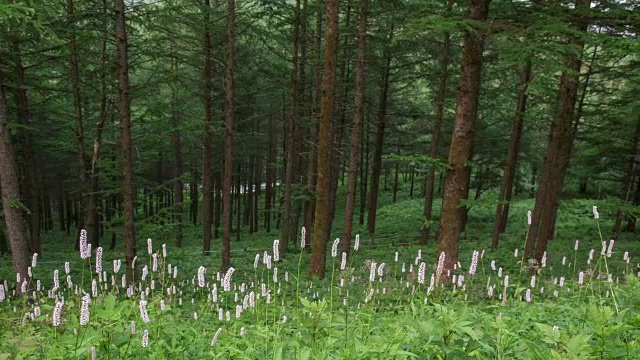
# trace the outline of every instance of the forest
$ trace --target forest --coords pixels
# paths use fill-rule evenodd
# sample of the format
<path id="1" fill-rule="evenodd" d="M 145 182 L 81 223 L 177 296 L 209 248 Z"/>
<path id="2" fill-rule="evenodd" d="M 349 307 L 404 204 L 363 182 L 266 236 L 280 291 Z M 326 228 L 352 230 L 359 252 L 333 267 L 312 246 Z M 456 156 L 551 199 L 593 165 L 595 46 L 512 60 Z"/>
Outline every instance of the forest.
<path id="1" fill-rule="evenodd" d="M 0 343 L 0 359 L 111 358 L 226 358 L 445 359 L 482 358 L 639 358 L 640 311 L 640 266 L 629 259 L 640 249 L 637 221 L 640 214 L 640 4 L 637 0 L 77 0 L 9 0 L 0 4 L 0 301 Z M 219 335 L 234 331 L 235 337 L 216 350 Z M 584 325 L 585 314 L 595 313 L 593 326 Z M 514 324 L 526 316 L 531 326 Z M 546 322 L 561 317 L 564 325 Z"/>

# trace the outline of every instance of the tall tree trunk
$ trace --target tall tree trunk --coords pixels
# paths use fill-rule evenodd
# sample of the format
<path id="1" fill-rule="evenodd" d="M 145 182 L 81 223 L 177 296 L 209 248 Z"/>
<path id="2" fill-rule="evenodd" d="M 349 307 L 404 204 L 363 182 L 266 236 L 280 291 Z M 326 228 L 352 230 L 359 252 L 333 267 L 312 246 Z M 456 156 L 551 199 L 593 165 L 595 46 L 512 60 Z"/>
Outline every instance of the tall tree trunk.
<path id="1" fill-rule="evenodd" d="M 106 79 L 107 53 L 107 39 L 101 40 L 100 61 L 101 67 L 100 76 L 100 94 L 99 117 L 98 122 L 96 125 L 93 149 L 88 177 L 89 189 L 86 199 L 85 220 L 84 220 L 86 232 L 94 238 L 93 243 L 96 248 L 100 241 L 100 232 L 98 224 L 98 204 L 101 202 L 99 196 L 99 183 L 98 168 L 101 148 L 102 146 L 102 135 L 107 116 L 107 83 Z M 107 0 L 102 0 L 102 13 L 107 15 Z M 84 152 L 82 156 L 84 159 Z"/>
<path id="2" fill-rule="evenodd" d="M 574 131 L 572 127 L 574 116 L 579 84 L 578 76 L 582 63 L 579 55 L 584 47 L 584 41 L 581 37 L 573 36 L 569 41 L 576 51 L 572 51 L 566 55 L 565 64 L 566 69 L 561 73 L 557 109 L 550 133 L 539 190 L 537 194 L 528 236 L 525 246 L 525 253 L 527 257 L 534 258 L 539 262 L 546 250 L 548 241 L 552 236 L 552 229 L 554 228 L 557 211 L 565 175 L 570 159 Z M 582 33 L 586 32 L 588 25 L 588 20 L 579 13 L 590 7 L 590 0 L 578 0 L 574 6 L 578 17 L 574 24 L 576 30 Z"/>
<path id="3" fill-rule="evenodd" d="M 322 27 L 323 17 L 320 5 L 316 12 L 316 26 L 314 38 L 314 60 L 311 99 L 310 126 L 308 143 L 309 149 L 308 153 L 307 184 L 308 198 L 305 203 L 305 215 L 303 223 L 306 229 L 310 230 L 314 222 L 315 208 L 315 190 L 317 179 L 316 169 L 317 163 L 317 154 L 316 149 L 318 132 L 319 103 L 322 72 L 321 42 L 322 38 Z"/>
<path id="4" fill-rule="evenodd" d="M 350 88 L 348 84 L 350 75 L 349 46 L 351 15 L 351 6 L 347 1 L 345 12 L 345 20 L 344 24 L 345 32 L 343 36 L 342 51 L 341 61 L 338 67 L 340 76 L 338 82 L 338 88 L 340 95 L 339 100 L 334 102 L 334 112 L 339 115 L 333 119 L 339 121 L 337 128 L 333 132 L 334 137 L 333 142 L 331 172 L 330 182 L 331 188 L 329 202 L 331 204 L 330 211 L 330 222 L 329 226 L 331 229 L 335 215 L 337 194 L 341 167 L 343 164 L 343 140 L 345 131 L 345 127 L 347 106 L 346 106 Z"/>
<path id="5" fill-rule="evenodd" d="M 299 66 L 298 62 L 300 35 L 299 37 L 300 21 L 300 14 L 301 0 L 296 0 L 293 36 L 293 57 L 292 61 L 293 65 L 290 86 L 290 104 L 289 111 L 287 115 L 287 129 L 288 139 L 286 156 L 287 156 L 284 190 L 284 213 L 282 231 L 282 237 L 281 252 L 286 253 L 293 232 L 292 225 L 293 199 L 292 193 L 296 175 L 295 173 L 296 169 L 297 150 L 296 143 L 297 132 L 298 104 L 299 95 L 298 92 L 298 70 Z"/>
<path id="6" fill-rule="evenodd" d="M 210 24 L 210 17 L 211 7 L 210 0 L 204 0 L 204 37 L 203 41 L 204 63 L 204 93 L 203 97 L 205 114 L 204 125 L 203 168 L 203 252 L 206 256 L 210 254 L 212 234 L 213 212 L 213 172 L 212 168 L 213 156 L 213 118 L 212 89 L 212 44 Z"/>
<path id="7" fill-rule="evenodd" d="M 124 231 L 126 266 L 127 281 L 133 282 L 134 276 L 133 260 L 136 254 L 135 243 L 135 226 L 134 222 L 135 192 L 133 174 L 132 144 L 131 129 L 131 106 L 128 64 L 128 48 L 127 31 L 125 19 L 125 9 L 124 0 L 115 0 L 116 35 L 117 39 L 118 61 L 119 89 L 119 114 L 121 126 L 121 146 L 123 166 L 123 188 L 124 210 Z"/>
<path id="8" fill-rule="evenodd" d="M 394 170 L 394 179 L 392 191 L 392 203 L 397 203 L 397 199 L 399 175 L 399 164 L 400 163 L 396 162 Z"/>
<path id="9" fill-rule="evenodd" d="M 225 110 L 226 114 L 225 135 L 225 148 L 224 155 L 225 166 L 223 186 L 223 216 L 224 220 L 223 233 L 222 260 L 222 270 L 228 269 L 231 265 L 231 251 L 230 247 L 231 229 L 231 191 L 233 175 L 234 135 L 234 58 L 235 36 L 235 0 L 228 0 L 227 34 L 227 46 L 226 79 L 226 103 Z"/>
<path id="10" fill-rule="evenodd" d="M 15 99 L 18 121 L 23 128 L 20 133 L 20 137 L 22 142 L 21 151 L 22 158 L 18 165 L 23 165 L 23 167 L 20 181 L 21 185 L 22 195 L 26 202 L 29 236 L 28 235 L 30 252 L 41 253 L 41 226 L 37 186 L 36 185 L 37 180 L 34 153 L 34 144 L 32 131 L 26 130 L 33 127 L 28 100 L 25 70 L 22 60 L 19 39 L 15 37 L 11 39 L 11 47 L 12 51 L 15 55 L 15 76 L 16 80 Z"/>
<path id="11" fill-rule="evenodd" d="M 447 171 L 439 231 L 438 236 L 439 247 L 438 254 L 445 252 L 445 258 L 443 270 L 445 275 L 453 269 L 458 260 L 459 246 L 459 239 L 461 231 L 461 203 L 468 194 L 471 170 L 469 164 L 470 155 L 472 151 L 473 141 L 477 116 L 477 103 L 481 84 L 482 58 L 485 34 L 483 30 L 465 33 L 462 66 L 462 71 L 458 88 L 455 119 L 448 159 L 449 168 Z M 471 0 L 469 18 L 471 20 L 481 22 L 487 20 L 489 0 Z"/>
<path id="12" fill-rule="evenodd" d="M 627 172 L 624 179 L 621 199 L 626 202 L 630 202 L 633 188 L 634 180 L 640 160 L 640 116 L 636 121 L 636 127 L 631 151 L 632 151 L 629 161 Z M 615 224 L 612 233 L 612 239 L 618 239 L 620 235 L 623 213 L 621 209 L 618 209 Z M 630 216 L 629 219 L 629 223 L 631 223 L 631 219 L 635 219 Z M 638 194 L 636 190 L 636 198 Z M 635 230 L 635 226 L 633 226 L 633 230 Z"/>
<path id="13" fill-rule="evenodd" d="M 182 247 L 183 237 L 183 215 L 184 189 L 182 177 L 183 177 L 183 168 L 182 141 L 180 131 L 180 120 L 176 109 L 177 103 L 177 89 L 172 87 L 172 110 L 171 125 L 172 129 L 171 136 L 171 141 L 173 146 L 174 156 L 174 176 L 175 178 L 173 183 L 174 203 L 175 201 L 174 209 L 175 213 L 174 218 L 177 224 L 176 235 L 176 247 Z"/>
<path id="14" fill-rule="evenodd" d="M 450 33 L 445 31 L 442 52 L 442 56 L 440 61 L 441 67 L 439 78 L 438 89 L 435 101 L 436 109 L 436 115 L 433 129 L 431 147 L 429 155 L 433 160 L 440 159 L 439 154 L 439 149 L 442 131 L 442 126 L 444 119 L 445 101 L 448 78 L 448 67 L 450 59 L 450 50 L 451 46 Z M 424 223 L 421 228 L 420 244 L 425 246 L 430 236 L 431 222 L 433 215 L 433 209 L 436 166 L 429 166 L 426 176 L 424 186 L 424 193 L 425 201 L 423 213 L 424 217 Z M 449 15 L 453 5 L 453 0 L 448 0 L 447 5 L 446 14 Z"/>
<path id="15" fill-rule="evenodd" d="M 276 180 L 275 167 L 277 144 L 277 138 L 274 126 L 273 116 L 269 116 L 269 127 L 268 131 L 269 145 L 266 169 L 265 199 L 264 226 L 268 234 L 271 230 L 272 211 L 274 200 L 274 189 Z"/>
<path id="16" fill-rule="evenodd" d="M 500 234 L 505 232 L 507 223 L 511 198 L 517 166 L 518 156 L 524 121 L 524 117 L 526 109 L 527 95 L 527 90 L 531 77 L 531 58 L 529 57 L 525 61 L 520 77 L 520 83 L 516 108 L 510 136 L 510 141 L 507 158 L 504 170 L 503 180 L 499 196 L 495 217 L 495 225 L 492 237 L 492 248 L 497 248 L 499 243 Z"/>
<path id="17" fill-rule="evenodd" d="M 379 107 L 377 115 L 375 142 L 375 147 L 371 175 L 371 184 L 369 192 L 367 226 L 369 234 L 371 235 L 375 234 L 378 195 L 379 191 L 381 170 L 382 170 L 382 151 L 384 143 L 386 120 L 387 103 L 389 88 L 390 67 L 391 59 L 391 51 L 387 49 L 385 57 L 385 62 L 380 87 Z M 392 35 L 390 35 L 387 43 L 391 42 Z"/>
<path id="18" fill-rule="evenodd" d="M 219 235 L 222 216 L 222 193 L 222 186 L 223 180 L 222 169 L 223 165 L 221 162 L 214 171 L 214 190 L 215 194 L 214 207 L 214 237 L 217 239 L 221 236 Z"/>
<path id="19" fill-rule="evenodd" d="M 29 254 L 27 239 L 25 235 L 23 212 L 19 205 L 20 199 L 20 194 L 17 167 L 8 129 L 7 106 L 4 85 L 3 75 L 0 68 L 0 186 L 2 194 L 2 200 L 4 217 L 12 253 L 13 269 L 16 274 L 21 274 L 22 278 L 28 281 Z"/>
<path id="20" fill-rule="evenodd" d="M 255 167 L 254 165 L 253 181 L 254 193 L 252 215 L 253 213 L 253 222 L 252 226 L 253 232 L 257 232 L 259 229 L 259 224 L 260 220 L 259 213 L 259 201 L 261 193 L 261 176 L 260 178 L 262 164 L 261 163 L 261 158 L 257 156 L 254 157 Z M 257 124 L 257 130 L 259 133 L 259 124 Z"/>
<path id="21" fill-rule="evenodd" d="M 322 87 L 322 95 L 319 128 L 318 153 L 317 171 L 318 173 L 315 197 L 316 201 L 313 249 L 309 275 L 324 278 L 325 273 L 326 253 L 327 244 L 330 234 L 330 215 L 329 193 L 331 189 L 330 179 L 331 167 L 331 140 L 332 136 L 331 121 L 333 108 L 335 84 L 335 71 L 339 25 L 339 0 L 326 0 L 326 25 L 324 64 Z"/>
<path id="22" fill-rule="evenodd" d="M 369 6 L 369 0 L 360 0 L 360 16 L 358 28 L 358 49 L 356 71 L 355 98 L 354 105 L 355 103 L 351 134 L 350 156 L 346 195 L 345 213 L 344 228 L 342 240 L 342 251 L 348 254 L 350 249 L 353 226 L 353 222 L 356 200 L 357 181 L 359 165 L 360 147 L 362 132 L 362 125 L 364 109 L 364 92 L 366 65 L 366 38 L 367 22 Z"/>
<path id="23" fill-rule="evenodd" d="M 361 137 L 361 160 L 360 177 L 361 181 L 360 188 L 360 198 L 359 221 L 359 225 L 364 225 L 367 200 L 368 196 L 367 196 L 369 173 L 369 160 L 370 156 L 369 145 L 370 144 L 369 137 L 369 127 L 370 129 L 369 121 L 366 121 L 363 125 L 363 131 Z M 370 114 L 370 109 L 367 113 Z M 371 117 L 368 115 L 367 119 Z"/>
<path id="24" fill-rule="evenodd" d="M 70 76 L 74 106 L 75 124 L 75 138 L 77 150 L 79 178 L 81 183 L 80 186 L 82 207 L 86 210 L 88 203 L 89 182 L 88 179 L 87 162 L 84 145 L 83 114 L 83 108 L 80 84 L 79 76 L 78 53 L 75 28 L 76 28 L 75 19 L 74 0 L 67 0 L 67 14 L 71 24 L 70 28 L 69 47 L 70 56 L 69 61 Z M 99 240 L 96 231 L 96 224 L 92 224 L 92 229 L 86 226 L 90 224 L 83 224 L 88 236 L 88 240 L 94 248 L 98 248 Z"/>

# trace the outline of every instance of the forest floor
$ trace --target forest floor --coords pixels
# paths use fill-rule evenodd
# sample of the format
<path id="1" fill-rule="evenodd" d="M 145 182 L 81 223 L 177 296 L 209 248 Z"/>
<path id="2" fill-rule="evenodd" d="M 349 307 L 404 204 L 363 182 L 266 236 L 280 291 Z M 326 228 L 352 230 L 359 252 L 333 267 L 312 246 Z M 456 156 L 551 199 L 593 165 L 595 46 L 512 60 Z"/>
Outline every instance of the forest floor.
<path id="1" fill-rule="evenodd" d="M 433 241 L 422 248 L 415 243 L 421 222 L 422 199 L 406 199 L 395 204 L 383 196 L 374 242 L 360 225 L 354 231 L 362 234 L 359 250 L 352 252 L 342 271 L 340 256 L 327 258 L 328 276 L 322 281 L 306 279 L 310 254 L 291 250 L 275 263 L 272 245 L 279 232 L 243 234 L 241 242 L 232 242 L 234 273 L 228 276 L 228 289 L 224 288 L 225 273 L 219 274 L 219 241 L 215 241 L 212 255 L 202 256 L 200 227 L 186 226 L 184 248 L 174 248 L 172 229 L 148 223 L 138 226 L 138 272 L 137 289 L 124 289 L 119 282 L 125 266 L 116 274 L 112 262 L 123 257 L 123 248 L 104 251 L 102 262 L 106 278 L 100 279 L 95 272 L 95 257 L 83 261 L 73 248 L 74 239 L 58 232 L 47 233 L 33 273 L 39 284 L 35 302 L 11 295 L 15 282 L 7 255 L 0 259 L 0 279 L 5 279 L 10 288 L 0 305 L 0 359 L 20 359 L 93 358 L 133 358 L 306 359 L 517 359 L 640 358 L 640 287 L 636 257 L 640 250 L 638 236 L 627 232 L 614 245 L 610 256 L 601 254 L 603 239 L 607 246 L 615 212 L 605 201 L 567 200 L 560 207 L 555 239 L 549 243 L 546 263 L 537 273 L 522 261 L 522 248 L 526 233 L 526 211 L 534 205 L 530 198 L 513 202 L 508 230 L 497 250 L 489 250 L 495 204 L 479 202 L 472 204 L 468 226 L 461 239 L 460 266 L 455 283 L 439 286 L 433 283 L 437 251 Z M 480 254 L 477 269 L 470 273 L 474 250 Z M 341 224 L 338 212 L 332 238 L 340 236 Z M 60 286 L 52 295 L 54 270 L 58 271 Z M 159 265 L 147 251 L 146 238 L 152 238 L 152 250 Z M 600 205 L 600 220 L 593 219 L 592 205 Z M 60 323 L 54 326 L 55 306 L 59 306 Z M 82 322 L 83 305 L 90 316 Z M 69 262 L 69 280 L 65 271 L 65 262 Z M 166 243 L 167 255 L 165 259 L 161 245 Z"/>

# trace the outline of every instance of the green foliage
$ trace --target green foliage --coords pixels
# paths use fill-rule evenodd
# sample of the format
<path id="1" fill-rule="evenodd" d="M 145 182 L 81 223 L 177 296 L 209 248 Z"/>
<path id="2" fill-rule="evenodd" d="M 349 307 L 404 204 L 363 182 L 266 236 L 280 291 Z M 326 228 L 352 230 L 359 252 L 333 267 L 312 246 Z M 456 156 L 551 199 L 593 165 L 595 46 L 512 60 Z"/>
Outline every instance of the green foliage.
<path id="1" fill-rule="evenodd" d="M 50 254 L 33 268 L 33 281 L 41 281 L 41 291 L 30 285 L 37 294 L 35 304 L 7 293 L 7 298 L 0 303 L 0 359 L 39 359 L 90 358 L 91 346 L 96 349 L 98 359 L 139 358 L 287 359 L 541 359 L 637 358 L 640 354 L 640 301 L 637 296 L 640 283 L 631 265 L 623 260 L 623 252 L 637 253 L 640 249 L 635 242 L 616 241 L 612 258 L 596 254 L 594 262 L 586 263 L 591 246 L 599 252 L 600 244 L 588 200 L 576 200 L 561 205 L 559 228 L 572 227 L 572 240 L 557 240 L 550 244 L 547 263 L 537 275 L 537 285 L 531 287 L 531 274 L 518 272 L 520 257 L 513 257 L 513 249 L 521 245 L 521 237 L 508 236 L 497 250 L 484 252 L 474 276 L 467 273 L 472 251 L 484 248 L 488 241 L 479 237 L 463 243 L 457 276 L 465 275 L 464 287 L 445 284 L 430 289 L 429 280 L 436 257 L 434 247 L 398 246 L 393 248 L 369 245 L 366 238 L 348 260 L 345 271 L 333 266 L 334 283 L 293 277 L 299 268 L 306 269 L 309 259 L 307 254 L 287 256 L 269 269 L 261 264 L 253 268 L 254 255 L 271 251 L 270 237 L 264 233 L 250 242 L 237 243 L 249 248 L 234 251 L 234 272 L 231 291 L 224 291 L 216 273 L 217 259 L 201 255 L 196 233 L 187 232 L 185 249 L 168 248 L 168 257 L 164 258 L 156 240 L 158 271 L 152 271 L 152 256 L 139 251 L 136 279 L 140 287 L 130 295 L 120 286 L 119 275 L 112 272 L 111 261 L 122 257 L 122 250 L 104 252 L 103 268 L 108 278 L 91 298 L 90 319 L 87 325 L 79 325 L 82 292 L 91 292 L 96 257 L 82 261 L 57 238 L 49 238 L 44 244 Z M 420 214 L 420 199 L 383 206 L 388 210 L 380 215 L 382 232 L 409 221 L 407 213 Z M 52 286 L 51 273 L 59 268 L 61 285 L 56 294 L 65 296 L 61 325 L 53 328 L 51 321 L 55 301 L 47 296 Z M 262 283 L 269 296 L 255 296 L 255 306 L 248 306 L 237 319 L 234 312 L 249 293 L 262 294 Z M 415 258 L 418 250 L 427 267 L 425 284 L 420 284 L 416 276 Z M 70 261 L 70 277 L 80 291 L 66 288 L 62 264 Z M 147 293 L 146 298 L 150 322 L 145 324 L 140 315 L 141 292 Z M 369 282 L 371 262 L 385 265 L 381 277 Z M 200 266 L 207 267 L 205 288 L 198 287 L 197 273 Z M 472 217 L 469 227 L 476 227 L 482 220 L 483 206 L 473 207 L 479 218 Z M 607 205 L 601 202 L 601 227 L 609 227 Z M 532 202 L 524 201 L 511 204 L 516 213 L 522 213 Z M 514 216 L 512 225 L 522 231 L 524 222 L 519 214 Z M 149 348 L 140 346 L 145 328 L 149 333 Z M 214 347 L 210 343 L 218 328 L 223 328 Z M 580 250 L 573 250 L 573 238 L 581 238 Z M 176 279 L 168 270 L 169 264 L 179 268 Z M 150 271 L 145 280 L 141 279 L 141 269 L 145 265 Z M 41 314 L 29 320 L 37 304 Z M 526 289 L 532 291 L 531 303 L 525 300 Z M 503 285 L 505 274 L 510 276 L 509 287 Z M 274 267 L 278 268 L 278 282 L 274 284 Z M 586 274 L 583 284 L 578 282 L 580 272 Z M 136 323 L 136 334 L 131 333 L 131 321 Z M 8 266 L 0 267 L 0 274 L 7 274 Z M 216 283 L 217 302 L 211 297 Z M 6 276 L 10 289 L 16 285 Z M 615 283 L 606 282 L 610 273 Z M 223 310 L 223 319 L 219 319 L 218 309 Z M 615 292 L 616 303 L 612 301 L 611 291 Z M 409 264 L 413 264 L 413 274 L 409 273 Z M 608 267 L 599 266 L 606 259 Z M 506 300 L 499 298 L 505 290 Z M 487 286 L 494 288 L 490 296 Z M 227 310 L 231 321 L 225 319 Z"/>

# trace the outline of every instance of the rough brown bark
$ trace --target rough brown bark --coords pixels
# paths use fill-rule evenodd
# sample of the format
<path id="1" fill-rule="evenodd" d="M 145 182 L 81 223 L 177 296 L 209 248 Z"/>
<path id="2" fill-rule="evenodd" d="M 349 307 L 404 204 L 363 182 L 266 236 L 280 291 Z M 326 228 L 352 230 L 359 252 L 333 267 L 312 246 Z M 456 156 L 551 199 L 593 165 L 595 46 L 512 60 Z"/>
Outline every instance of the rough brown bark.
<path id="1" fill-rule="evenodd" d="M 174 218 L 177 224 L 175 245 L 178 247 L 182 247 L 183 237 L 183 216 L 184 188 L 182 179 L 183 175 L 182 141 L 179 126 L 180 128 L 180 120 L 176 109 L 174 108 L 177 106 L 176 89 L 172 87 L 172 110 L 171 125 L 172 129 L 171 136 L 171 141 L 173 146 L 174 156 L 174 180 L 173 184 L 174 206 L 175 213 Z"/>
<path id="2" fill-rule="evenodd" d="M 266 169 L 265 199 L 265 203 L 264 226 L 268 234 L 271 230 L 272 211 L 274 199 L 274 190 L 276 179 L 275 166 L 277 146 L 277 137 L 275 133 L 273 116 L 269 116 L 269 128 L 268 130 L 269 146 Z"/>
<path id="3" fill-rule="evenodd" d="M 231 191 L 233 176 L 234 133 L 234 58 L 235 36 L 235 0 L 229 0 L 228 5 L 227 28 L 226 27 L 227 43 L 226 82 L 225 114 L 226 112 L 225 135 L 225 148 L 224 155 L 225 167 L 223 185 L 223 217 L 224 221 L 223 230 L 222 259 L 222 270 L 225 271 L 231 266 L 231 250 L 230 246 L 231 232 L 231 210 L 232 204 Z"/>
<path id="4" fill-rule="evenodd" d="M 450 33 L 445 31 L 443 42 L 442 55 L 440 62 L 441 68 L 439 76 L 438 90 L 435 101 L 436 105 L 436 115 L 432 135 L 431 149 L 429 155 L 433 159 L 439 159 L 439 148 L 442 130 L 442 125 L 444 118 L 444 113 L 445 101 L 448 78 L 448 67 L 450 59 L 450 50 L 451 46 Z M 420 244 L 426 244 L 430 235 L 430 225 L 433 215 L 433 208 L 435 181 L 435 174 L 436 170 L 435 166 L 430 166 L 427 172 L 425 182 L 425 201 L 423 213 L 425 222 L 421 227 Z M 453 0 L 448 0 L 447 5 L 447 16 L 450 12 L 453 5 Z"/>
<path id="5" fill-rule="evenodd" d="M 624 178 L 622 191 L 621 195 L 621 199 L 626 202 L 630 202 L 633 188 L 635 175 L 637 171 L 640 160 L 640 118 L 639 116 L 636 122 L 636 127 L 634 137 L 632 144 L 631 155 L 628 161 L 628 167 Z M 619 208 L 616 215 L 616 219 L 612 233 L 612 239 L 618 239 L 620 235 L 623 216 L 623 211 Z M 633 217 L 629 217 L 629 225 Z M 638 193 L 636 190 L 636 197 Z"/>
<path id="6" fill-rule="evenodd" d="M 499 202 L 496 209 L 494 229 L 492 236 L 492 248 L 497 248 L 499 243 L 500 234 L 505 232 L 507 223 L 512 192 L 515 179 L 519 151 L 520 141 L 522 134 L 527 101 L 527 90 L 531 77 L 531 59 L 527 58 L 521 72 L 515 116 L 512 125 L 506 164 L 505 165 L 503 179 L 498 200 Z"/>
<path id="7" fill-rule="evenodd" d="M 360 187 L 360 198 L 359 221 L 359 225 L 364 225 L 367 201 L 368 196 L 367 196 L 369 172 L 369 160 L 370 156 L 369 145 L 370 144 L 369 137 L 369 127 L 370 129 L 369 121 L 366 121 L 363 125 L 363 130 L 361 136 L 361 141 L 360 148 L 361 146 L 360 173 L 361 182 Z M 370 114 L 370 110 L 366 113 Z M 368 119 L 371 116 L 367 116 Z"/>
<path id="8" fill-rule="evenodd" d="M 296 0 L 295 11 L 293 35 L 293 52 L 292 61 L 293 65 L 290 84 L 290 103 L 287 118 L 287 129 L 288 139 L 286 156 L 287 156 L 284 190 L 284 209 L 282 229 L 281 248 L 281 252 L 286 253 L 289 246 L 289 240 L 296 237 L 291 235 L 294 229 L 292 229 L 293 196 L 292 195 L 293 187 L 296 182 L 296 178 L 295 174 L 296 168 L 297 150 L 295 138 L 297 137 L 298 127 L 296 123 L 298 115 L 298 103 L 299 97 L 298 90 L 299 48 L 300 38 L 299 34 L 300 30 L 300 16 L 301 0 Z"/>
<path id="9" fill-rule="evenodd" d="M 124 234 L 127 280 L 131 283 L 134 279 L 133 259 L 136 253 L 135 244 L 135 226 L 134 222 L 135 192 L 133 174 L 132 144 L 131 129 L 131 106 L 128 63 L 128 44 L 124 0 L 115 0 L 116 36 L 117 40 L 118 62 L 119 96 L 119 101 L 118 105 L 121 128 L 121 145 L 123 169 L 123 189 L 124 211 Z"/>
<path id="10" fill-rule="evenodd" d="M 354 111 L 351 134 L 350 156 L 346 195 L 345 213 L 344 228 L 342 240 L 342 251 L 348 254 L 350 250 L 353 225 L 353 221 L 356 202 L 357 179 L 358 175 L 363 116 L 364 110 L 364 89 L 366 66 L 366 35 L 369 0 L 360 0 L 360 16 L 358 28 L 358 52 L 357 56 Z"/>
<path id="11" fill-rule="evenodd" d="M 98 123 L 96 125 L 94 141 L 88 177 L 89 186 L 89 190 L 86 196 L 86 204 L 84 225 L 90 238 L 93 237 L 92 245 L 96 248 L 99 244 L 101 236 L 98 225 L 98 207 L 101 201 L 98 194 L 100 189 L 99 182 L 98 169 L 101 148 L 102 146 L 102 135 L 107 116 L 107 83 L 106 79 L 107 53 L 107 39 L 101 40 L 100 61 L 101 67 L 100 76 L 100 98 Z M 102 10 L 103 14 L 107 14 L 107 7 L 106 0 L 102 0 Z"/>
<path id="12" fill-rule="evenodd" d="M 571 37 L 569 43 L 577 50 L 567 53 L 565 61 L 565 69 L 561 74 L 558 94 L 557 109 L 551 128 L 549 141 L 543 167 L 539 190 L 536 196 L 536 201 L 532 216 L 532 221 L 525 247 L 526 256 L 540 261 L 547 247 L 548 240 L 552 237 L 559 202 L 565 175 L 570 159 L 574 131 L 572 127 L 574 116 L 579 84 L 578 76 L 582 63 L 580 54 L 584 46 L 584 41 L 579 37 Z M 586 32 L 588 25 L 587 17 L 578 16 L 574 24 L 575 29 L 580 32 Z M 575 5 L 575 12 L 581 12 L 590 7 L 590 0 L 578 0 Z"/>
<path id="13" fill-rule="evenodd" d="M 88 162 L 86 158 L 84 144 L 83 107 L 80 84 L 78 58 L 78 52 L 75 29 L 75 12 L 73 0 L 67 0 L 67 14 L 71 23 L 69 41 L 69 71 L 74 108 L 75 126 L 75 138 L 78 161 L 78 170 L 79 174 L 82 205 L 85 211 L 88 204 L 89 181 L 88 178 Z M 88 228 L 87 224 L 83 225 L 88 235 L 88 240 L 94 248 L 98 247 L 99 240 L 96 233 L 96 226 L 95 222 L 92 227 Z"/>
<path id="14" fill-rule="evenodd" d="M 4 85 L 3 76 L 0 68 L 0 187 L 2 190 L 2 200 L 4 219 L 7 228 L 7 232 L 12 253 L 13 269 L 16 274 L 21 274 L 22 278 L 28 281 L 29 252 L 27 239 L 25 235 L 23 211 L 19 205 L 20 199 L 20 195 L 17 166 L 8 130 L 7 107 Z"/>
<path id="15" fill-rule="evenodd" d="M 204 0 L 204 34 L 203 45 L 204 67 L 204 92 L 203 97 L 205 117 L 204 122 L 203 163 L 203 251 L 205 255 L 209 255 L 211 247 L 213 216 L 213 172 L 212 168 L 213 156 L 213 119 L 212 90 L 212 44 L 210 24 L 210 15 L 211 7 L 210 0 Z"/>
<path id="16" fill-rule="evenodd" d="M 313 74 L 311 94 L 311 104 L 309 137 L 307 142 L 309 147 L 308 156 L 308 164 L 306 180 L 307 189 L 309 198 L 306 201 L 304 207 L 305 214 L 303 224 L 306 229 L 310 230 L 313 225 L 315 212 L 315 190 L 317 178 L 316 172 L 317 158 L 317 145 L 318 127 L 319 107 L 320 91 L 322 71 L 321 43 L 322 35 L 322 27 L 323 19 L 320 5 L 316 13 L 316 26 L 314 38 L 314 59 Z"/>
<path id="17" fill-rule="evenodd" d="M 335 71 L 338 36 L 339 0 L 326 0 L 326 24 L 324 66 L 319 128 L 318 155 L 317 171 L 318 173 L 315 198 L 316 202 L 312 257 L 309 274 L 323 279 L 325 274 L 326 250 L 330 232 L 330 214 L 329 193 L 331 189 L 330 179 L 331 167 L 331 120 L 333 108 L 335 84 Z"/>
<path id="18" fill-rule="evenodd" d="M 482 29 L 472 32 L 467 32 L 464 37 L 464 44 L 461 74 L 457 94 L 457 101 L 454 125 L 448 159 L 449 168 L 446 174 L 445 185 L 438 237 L 439 246 L 438 254 L 445 252 L 445 259 L 443 269 L 445 275 L 453 269 L 458 260 L 459 246 L 459 239 L 461 231 L 461 202 L 468 194 L 470 178 L 470 168 L 469 161 L 472 150 L 475 124 L 477 117 L 477 103 L 481 84 L 482 58 L 485 34 Z M 470 7 L 469 19 L 476 21 L 483 21 L 487 19 L 489 0 L 471 0 Z"/>
<path id="19" fill-rule="evenodd" d="M 26 215 L 28 222 L 28 227 L 29 233 L 27 237 L 29 241 L 29 248 L 31 252 L 41 253 L 41 227 L 39 203 L 38 197 L 39 193 L 36 184 L 37 176 L 34 155 L 34 144 L 32 131 L 28 130 L 33 127 L 29 105 L 25 72 L 25 68 L 22 61 L 19 37 L 16 36 L 11 39 L 11 49 L 14 54 L 15 60 L 15 92 L 14 96 L 18 121 L 23 129 L 20 133 L 21 147 L 21 159 L 18 165 L 23 167 L 19 169 L 19 176 L 24 204 L 28 210 Z"/>
<path id="20" fill-rule="evenodd" d="M 397 161 L 394 168 L 394 179 L 392 191 L 392 203 L 396 203 L 397 201 L 398 186 L 399 176 L 399 164 Z"/>
<path id="21" fill-rule="evenodd" d="M 344 153 L 343 145 L 343 140 L 345 132 L 345 128 L 347 108 L 347 100 L 350 88 L 349 83 L 350 72 L 349 49 L 351 14 L 351 7 L 348 1 L 346 4 L 344 25 L 345 31 L 343 35 L 341 61 L 338 66 L 338 70 L 340 75 L 337 79 L 338 89 L 336 92 L 340 94 L 339 100 L 334 102 L 334 113 L 339 115 L 334 120 L 339 120 L 336 127 L 333 132 L 334 137 L 333 142 L 331 172 L 330 180 L 331 188 L 329 200 L 330 205 L 330 222 L 329 227 L 331 228 L 335 217 L 337 194 L 338 189 L 341 165 L 344 166 L 342 153 Z"/>
<path id="22" fill-rule="evenodd" d="M 377 208 L 377 204 L 380 182 L 380 178 L 382 167 L 382 149 L 384 144 L 384 140 L 386 121 L 387 101 L 388 97 L 391 55 L 390 51 L 387 49 L 385 57 L 385 62 L 380 87 L 379 107 L 376 122 L 375 146 L 371 175 L 371 181 L 368 202 L 368 207 L 367 228 L 370 235 L 375 234 Z M 389 36 L 388 43 L 391 43 L 391 36 Z"/>

